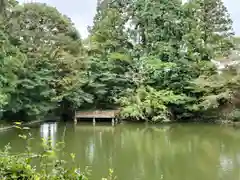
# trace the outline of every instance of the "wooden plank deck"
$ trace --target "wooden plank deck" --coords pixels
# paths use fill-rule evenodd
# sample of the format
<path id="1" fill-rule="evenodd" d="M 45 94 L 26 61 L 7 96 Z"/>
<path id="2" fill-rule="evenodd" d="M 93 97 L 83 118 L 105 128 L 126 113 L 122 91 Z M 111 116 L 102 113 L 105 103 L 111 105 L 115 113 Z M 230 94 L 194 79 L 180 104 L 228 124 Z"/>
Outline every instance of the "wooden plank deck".
<path id="1" fill-rule="evenodd" d="M 117 114 L 120 111 L 116 110 L 97 110 L 93 111 L 80 111 L 76 112 L 75 116 L 77 117 L 75 118 L 115 118 Z"/>
<path id="2" fill-rule="evenodd" d="M 112 124 L 114 125 L 117 121 L 116 116 L 118 115 L 119 111 L 120 110 L 96 110 L 90 111 L 91 110 L 87 111 L 77 111 L 75 114 L 75 122 L 77 122 L 77 119 L 84 118 L 91 118 L 93 120 L 93 124 L 97 123 L 96 122 L 96 118 L 101 119 L 112 119 Z"/>

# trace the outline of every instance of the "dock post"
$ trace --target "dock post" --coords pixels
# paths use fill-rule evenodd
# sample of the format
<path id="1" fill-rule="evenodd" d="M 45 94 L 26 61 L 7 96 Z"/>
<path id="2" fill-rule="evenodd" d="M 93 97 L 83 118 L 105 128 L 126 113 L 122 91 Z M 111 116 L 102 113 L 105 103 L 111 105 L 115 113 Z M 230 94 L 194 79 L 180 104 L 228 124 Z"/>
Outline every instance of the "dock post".
<path id="1" fill-rule="evenodd" d="M 114 118 L 112 118 L 112 126 L 114 126 L 115 122 Z"/>
<path id="2" fill-rule="evenodd" d="M 95 117 L 93 117 L 93 125 L 97 124 L 96 123 Z"/>
<path id="3" fill-rule="evenodd" d="M 76 111 L 74 111 L 74 124 L 78 124 L 77 123 Z"/>

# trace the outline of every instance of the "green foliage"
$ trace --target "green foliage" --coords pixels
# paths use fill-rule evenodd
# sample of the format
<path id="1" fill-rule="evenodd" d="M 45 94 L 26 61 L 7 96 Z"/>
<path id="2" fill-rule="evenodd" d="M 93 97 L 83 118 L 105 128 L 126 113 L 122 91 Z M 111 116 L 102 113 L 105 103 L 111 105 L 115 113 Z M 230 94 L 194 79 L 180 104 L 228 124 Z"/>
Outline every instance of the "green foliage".
<path id="1" fill-rule="evenodd" d="M 2 60 L 3 74 L 8 77 L 4 78 L 5 83 L 1 92 L 1 101 L 4 105 L 3 109 L 5 118 L 11 119 L 15 119 L 14 115 L 19 116 L 18 119 L 22 119 L 26 120 L 43 116 L 49 112 L 67 104 L 74 108 L 81 106 L 86 101 L 92 101 L 92 96 L 81 89 L 86 84 L 87 78 L 85 69 L 86 65 L 85 60 L 85 56 L 80 37 L 72 22 L 65 16 L 59 13 L 55 8 L 39 3 L 32 3 L 28 4 L 11 6 L 12 10 L 5 18 L 2 25 L 4 26 L 2 36 L 1 35 L 3 45 L 1 49 Z"/>
<path id="2" fill-rule="evenodd" d="M 29 132 L 28 133 L 29 128 L 20 126 L 22 124 L 17 122 L 15 127 L 23 133 L 18 136 L 27 142 L 26 149 L 25 153 L 12 154 L 10 145 L 7 145 L 3 151 L 0 151 L 0 178 L 8 180 L 16 180 L 20 179 L 25 180 L 88 180 L 90 176 L 88 169 L 84 171 L 80 171 L 75 162 L 75 154 L 70 154 L 72 161 L 68 162 L 59 159 L 60 153 L 62 152 L 62 148 L 64 148 L 64 142 L 59 142 L 56 147 L 52 148 L 49 144 L 52 144 L 48 140 L 44 139 L 42 141 L 42 152 L 37 153 L 31 152 L 31 143 L 34 139 L 31 136 Z M 108 180 L 112 180 L 116 178 L 113 175 L 113 170 L 110 169 L 108 177 L 102 179 Z"/>
<path id="3" fill-rule="evenodd" d="M 236 82 L 229 87 L 227 81 L 226 77 L 217 74 L 216 68 L 210 60 L 219 56 L 224 56 L 229 54 L 233 46 L 232 39 L 232 22 L 226 9 L 221 0 L 213 0 L 209 1 L 199 0 L 192 0 L 182 4 L 182 1 L 145 1 L 139 0 L 134 2 L 126 1 L 115 1 L 111 3 L 104 1 L 98 3 L 97 14 L 95 18 L 94 25 L 91 31 L 89 48 L 92 49 L 90 55 L 94 56 L 99 60 L 106 63 L 101 71 L 108 75 L 107 81 L 101 83 L 109 93 L 109 86 L 113 88 L 118 86 L 119 91 L 114 91 L 114 97 L 118 99 L 117 103 L 122 107 L 122 115 L 124 118 L 139 119 L 154 119 L 169 119 L 170 116 L 183 118 L 190 117 L 219 108 L 231 101 L 233 88 L 237 87 Z M 173 99 L 169 104 L 162 100 L 165 96 L 168 98 L 180 94 L 183 99 L 179 105 L 177 99 Z M 141 90 L 146 91 L 148 95 L 141 97 Z M 151 104 L 151 99 L 157 99 L 157 104 Z M 115 83 L 108 84 L 111 78 L 114 78 Z M 163 113 L 159 117 L 155 111 Z M 203 84 L 200 83 L 201 79 L 205 79 Z M 155 90 L 148 92 L 149 87 Z M 129 92 L 125 90 L 130 88 Z M 155 108 L 159 110 L 150 110 Z M 205 84 L 209 84 L 208 88 Z"/>
<path id="4" fill-rule="evenodd" d="M 27 142 L 26 152 L 22 154 L 11 154 L 11 149 L 9 145 L 5 147 L 5 150 L 0 152 L 1 157 L 0 158 L 0 179 L 26 179 L 37 180 L 44 179 L 42 180 L 63 179 L 61 180 L 70 179 L 86 179 L 84 173 L 80 173 L 80 170 L 76 168 L 71 168 L 72 166 L 70 168 L 66 168 L 66 162 L 58 159 L 56 154 L 61 151 L 62 143 L 59 143 L 55 149 L 50 148 L 49 142 L 44 139 L 42 144 L 43 150 L 40 154 L 36 154 L 30 151 L 31 149 L 30 144 L 33 139 L 29 134 L 28 131 L 29 128 L 21 127 L 21 123 L 16 123 L 16 128 L 20 129 L 23 134 L 18 136 Z M 39 166 L 33 166 L 33 161 L 39 159 Z M 70 163 L 74 163 L 74 160 Z"/>
<path id="5" fill-rule="evenodd" d="M 220 56 L 227 55 L 233 47 L 232 37 L 233 33 L 232 25 L 232 21 L 228 12 L 224 5 L 222 0 L 190 0 L 189 2 L 184 4 L 184 10 L 187 21 L 187 27 L 186 25 L 188 31 L 184 38 L 188 43 L 188 47 L 190 47 L 192 52 L 198 53 L 202 60 L 210 60 L 216 56 Z"/>
<path id="6" fill-rule="evenodd" d="M 113 170 L 111 169 L 109 169 L 109 174 L 107 178 L 103 178 L 100 180 L 116 180 L 118 178 L 113 175 Z"/>
<path id="7" fill-rule="evenodd" d="M 6 33 L 3 32 L 5 31 L 0 30 L 0 57 L 1 64 L 0 67 L 0 88 L 1 86 L 0 95 L 0 108 L 3 109 L 5 105 L 9 102 L 9 99 L 11 95 L 15 90 L 16 86 L 16 84 L 18 81 L 17 73 L 22 69 L 22 62 L 24 59 L 24 55 L 20 53 L 18 49 L 13 46 L 12 46 L 7 37 Z"/>
<path id="8" fill-rule="evenodd" d="M 57 9 L 41 3 L 29 3 L 21 5 L 13 0 L 4 2 L 4 14 L 1 18 L 0 25 L 1 29 L 0 38 L 1 47 L 0 52 L 0 107 L 5 119 L 22 119 L 26 120 L 40 118 L 50 112 L 72 112 L 77 109 L 90 108 L 95 108 L 99 109 L 119 107 L 123 110 L 123 118 L 148 119 L 155 122 L 170 119 L 191 118 L 217 110 L 232 103 L 237 109 L 239 78 L 238 71 L 226 68 L 222 74 L 218 74 L 216 66 L 210 61 L 221 58 L 226 59 L 233 54 L 233 49 L 238 50 L 238 39 L 233 37 L 232 22 L 226 8 L 221 0 L 191 0 L 184 3 L 179 0 L 168 1 L 162 0 L 141 0 L 131 1 L 127 0 L 103 1 L 99 0 L 93 26 L 89 28 L 89 37 L 83 41 L 69 18 L 61 14 Z"/>
<path id="9" fill-rule="evenodd" d="M 239 122 L 240 120 L 240 110 L 238 109 L 234 109 L 236 110 L 230 111 L 232 112 L 228 114 L 226 118 L 227 118 L 228 121 Z"/>
<path id="10" fill-rule="evenodd" d="M 121 111 L 121 116 L 124 118 L 129 118 L 139 120 L 143 120 L 155 122 L 162 121 L 167 121 L 171 120 L 172 116 L 171 108 L 168 106 L 172 104 L 179 105 L 185 103 L 187 99 L 188 98 L 183 95 L 179 95 L 175 94 L 171 91 L 165 90 L 157 90 L 151 87 L 147 86 L 148 87 L 141 87 L 137 89 L 135 90 L 137 91 L 131 91 L 126 94 L 126 96 L 119 99 L 121 106 L 123 107 Z"/>
<path id="11" fill-rule="evenodd" d="M 227 60 L 228 65 L 227 65 L 218 72 L 218 74 L 206 75 L 203 74 L 193 81 L 191 85 L 192 91 L 198 95 L 199 97 L 194 105 L 195 111 L 206 112 L 213 111 L 211 112 L 216 112 L 215 115 L 217 118 L 221 118 L 228 121 L 235 119 L 234 117 L 240 106 L 239 101 L 239 87 L 240 83 L 239 72 L 239 57 L 233 57 L 236 59 L 231 59 L 230 56 Z M 224 60 L 219 62 L 224 64 Z"/>

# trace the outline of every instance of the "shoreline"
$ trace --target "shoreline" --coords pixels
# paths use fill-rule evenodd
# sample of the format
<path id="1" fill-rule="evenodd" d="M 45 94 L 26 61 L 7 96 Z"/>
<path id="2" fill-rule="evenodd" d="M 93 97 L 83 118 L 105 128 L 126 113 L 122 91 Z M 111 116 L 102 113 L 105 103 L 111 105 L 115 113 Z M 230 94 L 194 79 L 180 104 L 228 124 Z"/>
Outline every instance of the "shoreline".
<path id="1" fill-rule="evenodd" d="M 240 122 L 223 121 L 221 122 L 202 122 L 198 121 L 192 122 L 178 122 L 174 121 L 170 122 L 162 122 L 156 123 L 146 122 L 130 121 L 124 120 L 119 123 L 116 124 L 116 126 L 119 125 L 130 124 L 139 124 L 156 125 L 161 125 L 178 124 L 205 124 L 220 125 L 227 126 L 240 127 Z M 54 120 L 46 119 L 41 120 L 37 120 L 29 122 L 22 123 L 21 126 L 26 126 L 33 125 L 45 122 L 52 122 L 50 121 L 59 122 L 59 121 L 61 122 L 59 118 L 55 118 Z M 14 128 L 16 126 L 14 125 L 8 125 L 4 127 L 4 124 L 3 127 L 0 127 L 0 132 L 2 131 L 6 131 Z M 89 124 L 91 124 L 90 122 Z"/>
<path id="2" fill-rule="evenodd" d="M 42 120 L 37 120 L 29 122 L 25 122 L 24 124 L 24 121 L 21 125 L 21 126 L 25 126 L 32 125 L 45 122 L 52 121 L 48 119 L 44 119 Z M 16 126 L 14 125 L 8 125 L 4 127 L 4 124 L 3 127 L 0 128 L 0 133 L 2 131 L 6 131 L 14 128 Z M 59 120 L 57 117 L 56 120 L 53 121 L 59 121 Z"/>

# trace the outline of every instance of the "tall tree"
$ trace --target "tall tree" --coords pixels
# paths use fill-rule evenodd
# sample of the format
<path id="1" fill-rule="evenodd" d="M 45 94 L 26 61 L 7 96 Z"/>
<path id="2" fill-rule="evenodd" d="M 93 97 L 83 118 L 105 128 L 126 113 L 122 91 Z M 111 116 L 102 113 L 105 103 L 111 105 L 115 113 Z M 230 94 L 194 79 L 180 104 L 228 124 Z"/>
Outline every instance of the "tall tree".
<path id="1" fill-rule="evenodd" d="M 0 13 L 2 14 L 5 10 L 6 5 L 5 4 L 5 0 L 0 0 Z"/>
<path id="2" fill-rule="evenodd" d="M 227 9 L 224 5 L 223 0 L 191 0 L 187 3 L 190 7 L 188 10 L 192 11 L 189 14 L 190 18 L 192 18 L 194 26 L 196 27 L 192 27 L 196 29 L 199 33 L 200 40 L 203 40 L 204 48 L 207 49 L 209 55 L 202 58 L 209 60 L 218 56 L 223 56 L 228 55 L 230 51 L 233 46 L 232 38 L 233 34 L 232 21 L 229 14 Z M 192 8 L 192 10 L 189 9 Z"/>
<path id="3" fill-rule="evenodd" d="M 9 37 L 10 42 L 20 50 L 26 57 L 24 64 L 24 69 L 18 74 L 19 80 L 15 90 L 12 94 L 12 97 L 7 109 L 10 114 L 15 112 L 25 116 L 33 115 L 34 116 L 43 114 L 51 110 L 56 108 L 60 105 L 63 107 L 75 108 L 82 104 L 83 101 L 91 99 L 88 95 L 82 91 L 81 87 L 85 82 L 86 74 L 84 70 L 84 52 L 82 46 L 81 39 L 71 20 L 58 12 L 55 8 L 39 3 L 30 3 L 14 8 L 11 12 L 10 17 L 5 29 Z"/>
<path id="4" fill-rule="evenodd" d="M 161 60 L 166 61 L 173 61 L 179 58 L 178 51 L 183 32 L 181 27 L 183 22 L 181 8 L 181 1 L 177 0 L 171 1 L 166 1 L 162 0 L 160 1 L 154 0 L 146 1 L 144 0 L 134 1 L 132 5 L 132 15 L 131 19 L 132 25 L 137 32 L 138 33 L 134 33 L 139 37 L 140 43 L 143 47 L 145 52 L 152 55 L 158 55 Z"/>
<path id="5" fill-rule="evenodd" d="M 126 22 L 123 10 L 123 7 L 119 6 L 115 0 L 115 2 L 101 1 L 103 2 L 98 1 L 97 12 L 94 18 L 94 24 L 90 31 L 90 46 L 89 50 L 90 60 L 91 64 L 90 65 L 89 74 L 91 74 L 91 80 L 88 89 L 95 89 L 97 93 L 95 93 L 96 107 L 99 101 L 107 103 L 112 105 L 113 101 L 113 97 L 124 89 L 128 84 L 124 75 L 129 64 L 130 59 L 130 52 L 132 48 L 132 44 L 129 42 L 127 33 L 125 30 L 125 24 Z"/>
<path id="6" fill-rule="evenodd" d="M 18 73 L 22 71 L 23 69 L 23 63 L 22 63 L 25 59 L 25 55 L 21 53 L 18 48 L 14 47 L 10 42 L 8 38 L 8 35 L 3 31 L 1 30 L 4 28 L 1 28 L 0 33 L 0 74 L 1 72 L 0 81 L 0 89 L 1 87 L 0 94 L 0 106 L 1 112 L 5 112 L 4 111 L 11 100 L 12 98 L 12 94 L 15 92 L 18 81 Z"/>
<path id="7" fill-rule="evenodd" d="M 229 61 L 234 48 L 233 37 L 232 21 L 226 8 L 221 0 L 190 0 L 188 3 L 184 4 L 185 16 L 187 20 L 187 24 L 186 26 L 188 30 L 184 38 L 184 44 L 187 50 L 187 57 L 198 61 L 197 65 L 196 67 L 201 69 L 193 82 L 194 86 L 188 86 L 189 92 L 197 99 L 190 108 L 195 112 L 193 116 L 204 116 L 213 118 L 214 116 L 219 115 L 218 109 L 231 100 L 231 90 L 234 91 L 236 78 L 232 76 L 226 75 L 227 73 L 218 74 L 216 69 L 209 61 L 221 57 L 228 57 Z M 199 68 L 201 64 L 203 68 Z"/>

